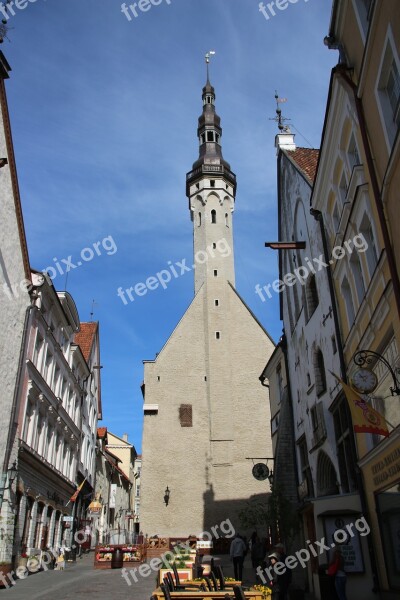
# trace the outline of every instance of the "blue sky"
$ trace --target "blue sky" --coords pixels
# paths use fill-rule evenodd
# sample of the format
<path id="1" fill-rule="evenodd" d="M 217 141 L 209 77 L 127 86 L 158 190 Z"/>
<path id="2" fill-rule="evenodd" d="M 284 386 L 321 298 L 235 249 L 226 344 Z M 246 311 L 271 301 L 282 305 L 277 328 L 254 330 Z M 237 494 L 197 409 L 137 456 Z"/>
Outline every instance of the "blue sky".
<path id="1" fill-rule="evenodd" d="M 57 290 L 68 289 L 75 299 L 82 321 L 88 320 L 95 299 L 94 318 L 100 321 L 102 365 L 103 425 L 118 435 L 127 432 L 137 449 L 141 449 L 143 359 L 153 359 L 192 300 L 194 284 L 192 272 L 172 281 L 166 291 L 160 288 L 125 306 L 117 295 L 118 287 L 128 288 L 167 267 L 169 261 L 192 260 L 192 227 L 185 190 L 185 176 L 198 156 L 197 120 L 202 108 L 201 91 L 205 81 L 204 53 L 216 49 L 211 74 L 223 127 L 222 150 L 238 179 L 234 229 L 237 290 L 277 342 L 281 333 L 277 296 L 263 304 L 254 291 L 255 285 L 270 283 L 277 277 L 277 256 L 264 248 L 264 241 L 277 239 L 275 123 L 268 118 L 275 115 L 274 91 L 289 99 L 283 110 L 309 142 L 296 135 L 297 145 L 319 147 L 331 67 L 337 62 L 337 55 L 322 44 L 328 31 L 331 5 L 328 0 L 301 0 L 267 20 L 258 10 L 258 0 L 172 0 L 169 6 L 165 0 L 130 21 L 121 13 L 121 0 L 38 0 L 9 18 L 9 39 L 1 47 L 13 69 L 7 88 L 31 266 L 40 270 L 72 255 L 72 263 L 77 264 L 81 251 L 111 235 L 117 250 L 109 255 L 100 243 L 100 254 L 65 276 L 59 275 L 53 280 Z"/>

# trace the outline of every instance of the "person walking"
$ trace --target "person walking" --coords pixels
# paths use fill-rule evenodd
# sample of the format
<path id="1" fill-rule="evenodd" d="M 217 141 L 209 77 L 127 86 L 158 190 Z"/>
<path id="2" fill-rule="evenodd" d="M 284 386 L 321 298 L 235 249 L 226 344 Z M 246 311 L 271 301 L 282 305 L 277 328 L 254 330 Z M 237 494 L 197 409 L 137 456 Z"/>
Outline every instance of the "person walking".
<path id="1" fill-rule="evenodd" d="M 242 581 L 243 571 L 243 565 L 245 556 L 247 552 L 247 547 L 244 541 L 239 534 L 236 534 L 231 544 L 230 549 L 230 556 L 233 563 L 235 580 Z"/>
<path id="2" fill-rule="evenodd" d="M 335 580 L 335 587 L 337 595 L 340 600 L 347 600 L 346 592 L 346 588 L 347 578 L 345 570 L 345 562 L 340 548 L 336 547 L 334 551 L 333 559 L 329 565 L 327 572 L 328 575 L 334 576 Z"/>
<path id="3" fill-rule="evenodd" d="M 285 572 L 281 572 L 281 565 L 279 565 L 279 573 L 278 575 L 274 568 L 274 573 L 272 581 L 271 580 L 272 596 L 273 600 L 287 600 L 288 589 L 290 584 L 291 578 L 291 574 L 290 570 L 286 567 L 284 571 Z M 278 551 L 269 554 L 268 558 L 273 569 L 277 563 L 283 563 L 282 557 L 287 557 L 282 550 L 282 553 Z"/>

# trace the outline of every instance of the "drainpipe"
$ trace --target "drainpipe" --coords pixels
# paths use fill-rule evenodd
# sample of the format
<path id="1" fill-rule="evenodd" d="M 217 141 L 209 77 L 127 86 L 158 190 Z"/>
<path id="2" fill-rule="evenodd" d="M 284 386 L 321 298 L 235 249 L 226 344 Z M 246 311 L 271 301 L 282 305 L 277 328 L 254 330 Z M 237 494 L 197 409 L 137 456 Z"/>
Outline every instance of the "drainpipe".
<path id="1" fill-rule="evenodd" d="M 337 73 L 352 89 L 355 101 L 362 139 L 365 151 L 368 168 L 370 175 L 374 199 L 378 214 L 379 222 L 384 240 L 385 249 L 387 254 L 389 268 L 393 286 L 395 299 L 399 318 L 400 318 L 400 283 L 396 267 L 396 263 L 384 212 L 383 204 L 377 176 L 369 143 L 367 128 L 362 103 L 357 94 L 357 86 L 343 69 L 338 69 Z"/>
<path id="2" fill-rule="evenodd" d="M 341 377 L 346 384 L 347 382 L 346 366 L 343 349 L 339 320 L 336 302 L 336 299 L 329 253 L 328 246 L 322 212 L 312 208 L 310 210 L 311 215 L 319 222 L 321 233 L 325 262 L 327 265 L 326 270 L 327 268 L 328 281 L 331 303 L 338 349 L 341 373 Z"/>

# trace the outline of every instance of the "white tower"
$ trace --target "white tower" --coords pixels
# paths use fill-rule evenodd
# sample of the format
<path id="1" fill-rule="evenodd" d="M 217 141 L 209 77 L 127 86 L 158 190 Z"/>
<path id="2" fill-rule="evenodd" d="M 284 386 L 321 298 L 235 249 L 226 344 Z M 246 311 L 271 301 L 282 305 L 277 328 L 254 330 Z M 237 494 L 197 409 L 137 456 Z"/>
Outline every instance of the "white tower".
<path id="1" fill-rule="evenodd" d="M 233 247 L 233 216 L 236 188 L 236 176 L 231 170 L 229 164 L 223 159 L 221 144 L 222 130 L 220 124 L 220 119 L 215 110 L 215 92 L 208 79 L 206 85 L 203 89 L 203 112 L 199 119 L 198 134 L 200 149 L 199 158 L 193 165 L 192 171 L 187 174 L 187 192 L 194 230 L 194 251 L 196 268 L 195 281 L 195 294 L 202 285 L 216 279 L 228 281 L 234 286 L 235 282 Z M 229 256 L 222 256 L 218 249 L 222 244 L 217 245 L 218 240 L 224 240 L 231 251 Z"/>
<path id="2" fill-rule="evenodd" d="M 199 157 L 187 177 L 187 192 L 194 234 L 195 298 L 155 360 L 144 362 L 144 415 L 141 502 L 141 525 L 144 533 L 173 537 L 212 532 L 212 528 L 229 518 L 236 528 L 240 528 L 238 514 L 252 496 L 264 500 L 270 486 L 253 479 L 251 457 L 272 457 L 268 395 L 259 383 L 259 377 L 274 348 L 273 342 L 235 290 L 232 221 L 236 190 L 236 177 L 222 156 L 220 120 L 215 111 L 215 92 L 208 79 L 203 91 L 203 112 L 199 119 L 198 134 L 200 146 Z M 167 486 L 170 491 L 168 505 L 163 501 Z"/>

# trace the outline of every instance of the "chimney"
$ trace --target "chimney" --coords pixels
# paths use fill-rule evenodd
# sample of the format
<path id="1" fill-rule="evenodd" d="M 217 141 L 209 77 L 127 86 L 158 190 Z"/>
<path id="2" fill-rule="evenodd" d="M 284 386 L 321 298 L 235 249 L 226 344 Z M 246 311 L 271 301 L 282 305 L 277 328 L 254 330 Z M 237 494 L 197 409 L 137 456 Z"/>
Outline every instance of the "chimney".
<path id="1" fill-rule="evenodd" d="M 295 136 L 289 131 L 277 134 L 275 138 L 275 146 L 277 149 L 277 155 L 280 149 L 290 151 L 296 150 L 296 145 L 294 139 Z"/>
<path id="2" fill-rule="evenodd" d="M 128 435 L 129 434 L 125 433 L 123 435 L 123 440 L 127 442 L 128 442 Z"/>

